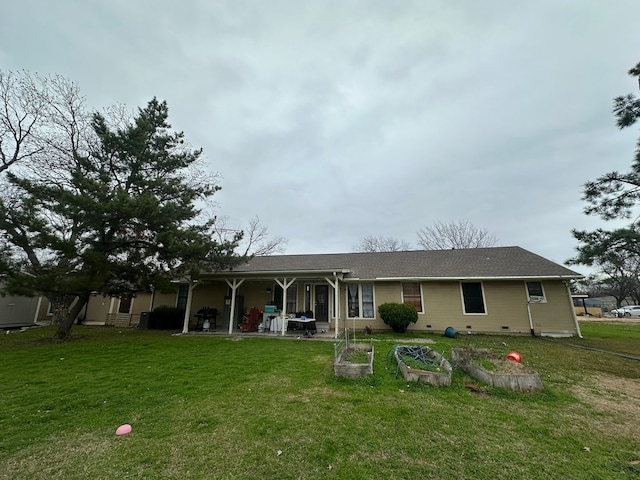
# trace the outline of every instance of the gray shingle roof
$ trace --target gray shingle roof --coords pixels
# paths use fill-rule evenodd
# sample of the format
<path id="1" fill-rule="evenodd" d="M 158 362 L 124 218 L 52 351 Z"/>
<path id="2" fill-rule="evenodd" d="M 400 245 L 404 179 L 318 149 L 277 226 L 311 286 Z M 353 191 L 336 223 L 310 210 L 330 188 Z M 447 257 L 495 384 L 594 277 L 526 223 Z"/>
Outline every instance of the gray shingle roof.
<path id="1" fill-rule="evenodd" d="M 314 271 L 338 271 L 349 270 L 344 279 L 350 279 L 435 278 L 506 278 L 561 277 L 576 278 L 582 276 L 578 273 L 519 247 L 497 247 L 454 250 L 417 251 L 366 253 L 283 255 L 255 257 L 249 263 L 235 268 L 234 272 L 241 273 L 258 274 L 264 272 L 300 273 Z"/>

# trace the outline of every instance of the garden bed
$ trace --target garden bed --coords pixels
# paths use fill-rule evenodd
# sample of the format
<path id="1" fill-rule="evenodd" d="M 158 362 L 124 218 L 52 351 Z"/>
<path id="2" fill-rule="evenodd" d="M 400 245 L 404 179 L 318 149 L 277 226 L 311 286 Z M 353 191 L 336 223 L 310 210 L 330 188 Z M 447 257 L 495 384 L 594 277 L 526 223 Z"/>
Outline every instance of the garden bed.
<path id="1" fill-rule="evenodd" d="M 452 362 L 456 367 L 460 368 L 478 380 L 491 386 L 503 388 L 517 392 L 542 392 L 544 388 L 539 373 L 517 362 L 509 360 L 489 350 L 470 348 L 453 348 L 451 356 Z"/>
<path id="2" fill-rule="evenodd" d="M 440 354 L 434 350 L 426 346 L 414 346 L 396 345 L 394 348 L 394 356 L 398 364 L 398 367 L 406 381 L 416 381 L 422 383 L 428 383 L 437 386 L 451 386 L 452 368 L 449 362 Z"/>
<path id="3" fill-rule="evenodd" d="M 374 347 L 372 343 L 349 343 L 348 347 L 344 348 L 335 359 L 334 364 L 334 374 L 341 377 L 356 378 L 367 376 L 373 374 Z"/>

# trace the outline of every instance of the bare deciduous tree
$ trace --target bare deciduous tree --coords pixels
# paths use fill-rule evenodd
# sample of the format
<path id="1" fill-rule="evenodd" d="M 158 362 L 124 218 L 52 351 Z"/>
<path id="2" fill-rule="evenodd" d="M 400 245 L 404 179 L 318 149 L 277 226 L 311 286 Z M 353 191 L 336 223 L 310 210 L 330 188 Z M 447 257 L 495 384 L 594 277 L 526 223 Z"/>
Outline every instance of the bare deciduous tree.
<path id="1" fill-rule="evenodd" d="M 382 252 L 405 251 L 410 250 L 411 246 L 407 242 L 390 237 L 368 235 L 359 244 L 354 247 L 355 251 L 360 252 Z"/>
<path id="2" fill-rule="evenodd" d="M 39 125 L 47 116 L 47 102 L 39 91 L 35 82 L 28 75 L 0 72 L 0 100 L 1 104 L 0 117 L 0 172 L 5 171 L 10 167 L 41 152 L 44 147 L 36 139 L 35 133 Z"/>
<path id="3" fill-rule="evenodd" d="M 46 176 L 54 178 L 61 165 L 67 165 L 79 153 L 85 153 L 88 149 L 88 142 L 94 137 L 91 128 L 91 116 L 86 110 L 77 84 L 64 77 L 58 76 L 44 77 L 24 71 L 18 72 L 0 72 L 0 172 L 18 167 L 25 174 L 31 173 L 41 177 Z"/>
<path id="4" fill-rule="evenodd" d="M 498 242 L 497 238 L 485 229 L 477 227 L 467 221 L 449 222 L 438 221 L 430 226 L 424 226 L 417 232 L 418 238 L 418 244 L 426 250 L 463 249 L 489 247 L 495 246 Z"/>
<path id="5" fill-rule="evenodd" d="M 284 253 L 288 240 L 280 236 L 270 237 L 266 226 L 262 225 L 258 217 L 253 217 L 244 231 L 238 228 L 229 227 L 229 218 L 225 216 L 215 218 L 214 230 L 219 241 L 223 241 L 227 240 L 236 234 L 242 232 L 243 236 L 239 246 L 239 250 L 238 254 L 244 256 L 262 256 L 280 253 Z"/>

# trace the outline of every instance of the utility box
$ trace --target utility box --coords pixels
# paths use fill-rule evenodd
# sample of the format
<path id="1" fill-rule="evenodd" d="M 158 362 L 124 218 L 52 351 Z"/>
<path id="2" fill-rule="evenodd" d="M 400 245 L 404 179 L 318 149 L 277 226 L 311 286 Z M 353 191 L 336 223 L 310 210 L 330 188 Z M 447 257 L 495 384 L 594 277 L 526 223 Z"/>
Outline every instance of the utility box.
<path id="1" fill-rule="evenodd" d="M 140 329 L 149 329 L 150 327 L 150 321 L 152 314 L 152 312 L 141 312 L 138 327 Z"/>

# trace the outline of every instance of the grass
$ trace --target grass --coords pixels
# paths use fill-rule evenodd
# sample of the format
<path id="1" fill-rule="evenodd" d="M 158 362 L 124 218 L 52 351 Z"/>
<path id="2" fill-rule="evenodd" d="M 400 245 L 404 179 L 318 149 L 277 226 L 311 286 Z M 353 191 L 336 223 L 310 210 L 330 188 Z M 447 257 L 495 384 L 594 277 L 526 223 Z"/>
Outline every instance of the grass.
<path id="1" fill-rule="evenodd" d="M 490 372 L 496 370 L 496 364 L 488 359 L 484 359 L 480 358 L 475 360 L 475 363 L 479 366 L 485 370 Z"/>
<path id="2" fill-rule="evenodd" d="M 360 350 L 351 350 L 344 356 L 344 361 L 349 363 L 356 364 L 365 364 L 369 363 L 369 358 L 368 351 Z"/>
<path id="3" fill-rule="evenodd" d="M 70 342 L 53 342 L 50 327 L 0 336 L 0 432 L 0 479 L 293 479 L 416 478 L 569 479 L 640 478 L 640 440 L 637 430 L 640 407 L 640 362 L 570 346 L 577 344 L 640 356 L 640 326 L 582 324 L 585 339 L 545 339 L 524 337 L 472 336 L 455 339 L 424 335 L 437 343 L 431 346 L 447 356 L 453 346 L 474 346 L 505 354 L 512 349 L 522 353 L 525 365 L 540 372 L 546 389 L 542 394 L 517 394 L 489 387 L 479 394 L 465 389 L 466 374 L 455 368 L 451 388 L 405 383 L 387 353 L 407 335 L 375 335 L 374 375 L 358 380 L 333 377 L 333 343 L 311 340 L 172 336 L 164 332 L 75 327 Z M 124 422 L 133 425 L 132 434 L 117 437 L 114 430 Z"/>

